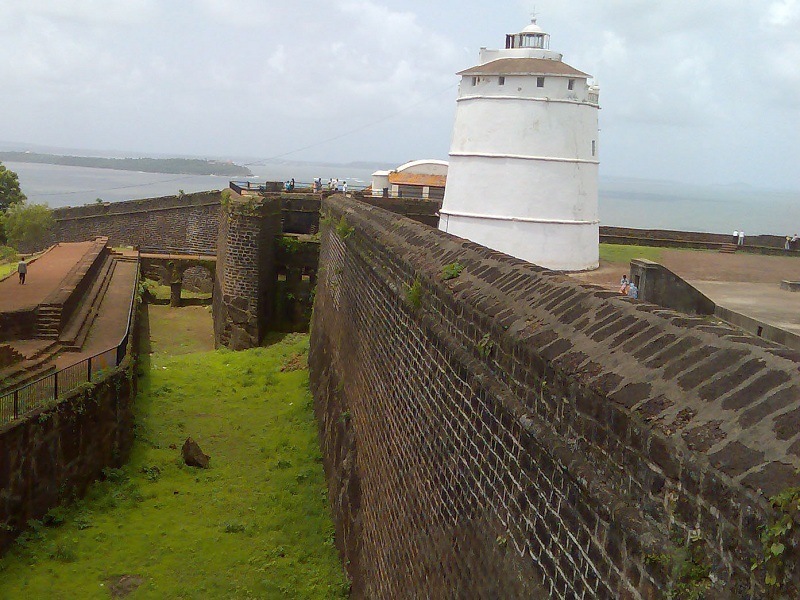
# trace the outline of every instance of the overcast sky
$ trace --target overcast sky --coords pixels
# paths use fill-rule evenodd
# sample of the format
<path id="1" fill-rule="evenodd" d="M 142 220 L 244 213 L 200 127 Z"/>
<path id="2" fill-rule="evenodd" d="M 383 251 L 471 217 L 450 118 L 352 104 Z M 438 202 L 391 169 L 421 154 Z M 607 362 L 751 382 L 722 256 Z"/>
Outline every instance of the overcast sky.
<path id="1" fill-rule="evenodd" d="M 800 0 L 550 0 L 493 2 L 486 0 L 307 0 L 298 2 L 259 0 L 0 0 L 0 97 L 0 140 L 70 147 L 154 154 L 269 157 L 287 154 L 299 160 L 400 162 L 423 157 L 446 158 L 451 137 L 458 71 L 475 64 L 480 46 L 502 47 L 505 34 L 524 28 L 535 5 L 539 24 L 551 34 L 551 48 L 564 53 L 564 61 L 595 76 L 601 88 L 600 141 L 601 175 L 800 189 Z"/>

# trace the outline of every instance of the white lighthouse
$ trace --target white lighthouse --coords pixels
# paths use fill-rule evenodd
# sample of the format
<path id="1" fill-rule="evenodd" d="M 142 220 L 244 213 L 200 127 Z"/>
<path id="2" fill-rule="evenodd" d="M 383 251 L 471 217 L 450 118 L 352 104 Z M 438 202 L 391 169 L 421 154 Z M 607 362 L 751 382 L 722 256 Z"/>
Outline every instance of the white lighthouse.
<path id="1" fill-rule="evenodd" d="M 562 55 L 549 49 L 549 36 L 534 21 L 519 33 L 506 35 L 505 50 L 480 49 L 479 65 L 461 72 L 447 183 L 439 229 L 551 269 L 574 271 L 593 269 L 598 266 L 598 240 L 599 226 L 597 204 L 598 156 L 598 88 L 588 83 L 590 76 L 562 62 Z"/>

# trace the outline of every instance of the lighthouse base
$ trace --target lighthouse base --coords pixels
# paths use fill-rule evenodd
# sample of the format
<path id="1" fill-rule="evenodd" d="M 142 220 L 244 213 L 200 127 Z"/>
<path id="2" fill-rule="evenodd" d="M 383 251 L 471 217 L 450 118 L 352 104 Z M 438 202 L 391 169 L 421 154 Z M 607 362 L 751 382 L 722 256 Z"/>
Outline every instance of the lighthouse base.
<path id="1" fill-rule="evenodd" d="M 552 270 L 567 271 L 583 271 L 596 269 L 599 265 L 599 222 L 583 222 L 531 220 L 518 220 L 511 218 L 496 218 L 476 217 L 450 213 L 442 210 L 439 229 L 443 231 Z"/>

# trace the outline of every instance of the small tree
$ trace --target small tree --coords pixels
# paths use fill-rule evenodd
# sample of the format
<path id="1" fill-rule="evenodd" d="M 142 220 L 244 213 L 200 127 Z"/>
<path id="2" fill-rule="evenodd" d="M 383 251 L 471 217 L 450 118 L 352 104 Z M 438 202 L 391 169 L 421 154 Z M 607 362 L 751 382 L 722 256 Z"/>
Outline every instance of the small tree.
<path id="1" fill-rule="evenodd" d="M 14 204 L 0 217 L 0 221 L 10 244 L 21 249 L 36 246 L 38 241 L 45 236 L 54 225 L 54 220 L 51 210 L 45 205 L 33 204 L 29 205 L 23 202 Z"/>
<path id="2" fill-rule="evenodd" d="M 7 210 L 11 206 L 25 201 L 26 197 L 21 191 L 17 174 L 15 172 L 8 169 L 0 163 L 0 212 Z"/>

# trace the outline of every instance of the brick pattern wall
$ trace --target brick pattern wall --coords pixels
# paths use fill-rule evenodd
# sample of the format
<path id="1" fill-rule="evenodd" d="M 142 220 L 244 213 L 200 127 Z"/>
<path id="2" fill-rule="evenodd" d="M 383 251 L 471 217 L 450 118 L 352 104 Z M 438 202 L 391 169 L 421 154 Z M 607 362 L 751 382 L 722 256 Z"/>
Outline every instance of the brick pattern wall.
<path id="1" fill-rule="evenodd" d="M 275 238 L 280 232 L 280 203 L 276 200 L 245 199 L 235 195 L 224 209 L 217 247 L 217 265 L 213 303 L 215 345 L 237 350 L 258 346 L 272 317 L 276 277 L 275 262 Z"/>
<path id="2" fill-rule="evenodd" d="M 339 543 L 354 581 L 355 597 L 431 597 L 666 598 L 682 582 L 662 559 L 687 545 L 697 546 L 711 577 L 695 583 L 710 584 L 709 598 L 764 598 L 763 572 L 750 568 L 763 554 L 758 529 L 775 516 L 766 498 L 800 482 L 800 438 L 792 425 L 800 416 L 796 354 L 740 335 L 737 331 L 575 283 L 518 260 L 361 204 L 326 201 L 317 296 L 313 317 L 310 362 L 312 384 Z M 442 267 L 457 261 L 465 268 L 457 279 L 442 281 Z M 345 238 L 334 227 L 343 215 L 354 232 Z M 409 301 L 409 288 L 419 288 L 419 307 Z"/>
<path id="3" fill-rule="evenodd" d="M 169 249 L 191 250 L 200 253 L 215 254 L 218 233 L 221 191 L 209 191 L 189 194 L 111 203 L 54 209 L 55 227 L 47 239 L 41 240 L 40 249 L 57 242 L 71 242 L 84 241 L 99 236 L 107 236 L 111 246 L 130 245 L 137 246 L 141 245 Z"/>

